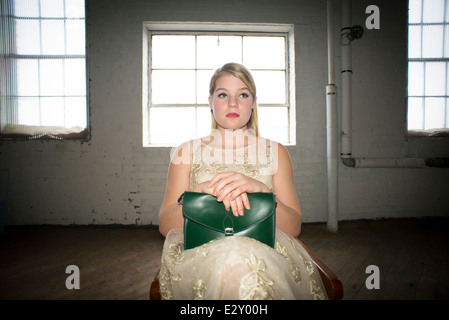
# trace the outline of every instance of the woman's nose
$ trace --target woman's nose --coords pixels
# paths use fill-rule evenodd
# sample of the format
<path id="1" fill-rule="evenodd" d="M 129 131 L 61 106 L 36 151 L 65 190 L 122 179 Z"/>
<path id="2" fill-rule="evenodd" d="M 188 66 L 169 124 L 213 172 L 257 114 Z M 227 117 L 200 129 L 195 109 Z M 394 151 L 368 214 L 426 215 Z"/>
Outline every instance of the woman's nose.
<path id="1" fill-rule="evenodd" d="M 237 97 L 233 96 L 231 96 L 229 100 L 229 106 L 232 107 L 237 107 Z"/>

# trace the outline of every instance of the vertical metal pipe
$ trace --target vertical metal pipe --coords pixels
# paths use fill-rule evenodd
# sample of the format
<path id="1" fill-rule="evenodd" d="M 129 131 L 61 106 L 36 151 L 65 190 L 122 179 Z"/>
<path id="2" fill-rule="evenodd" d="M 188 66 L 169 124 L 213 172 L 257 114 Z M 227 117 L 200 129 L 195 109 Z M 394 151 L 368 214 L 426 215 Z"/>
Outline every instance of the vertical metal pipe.
<path id="1" fill-rule="evenodd" d="M 327 31 L 328 53 L 328 85 L 335 84 L 335 71 L 334 50 L 334 40 L 333 27 L 334 23 L 333 14 L 333 0 L 327 0 Z"/>
<path id="2" fill-rule="evenodd" d="M 341 66 L 342 86 L 341 90 L 342 94 L 342 116 L 341 123 L 342 127 L 341 154 L 343 158 L 352 158 L 352 100 L 351 102 L 352 94 L 352 58 L 351 41 L 348 36 L 351 31 L 351 0 L 342 0 L 342 11 L 341 48 Z"/>
<path id="3" fill-rule="evenodd" d="M 337 90 L 335 83 L 334 42 L 333 25 L 333 0 L 327 0 L 327 24 L 328 56 L 328 79 L 329 83 L 326 87 L 326 111 L 327 133 L 327 178 L 328 206 L 327 229 L 334 232 L 338 231 L 338 139 L 337 106 L 336 102 Z"/>

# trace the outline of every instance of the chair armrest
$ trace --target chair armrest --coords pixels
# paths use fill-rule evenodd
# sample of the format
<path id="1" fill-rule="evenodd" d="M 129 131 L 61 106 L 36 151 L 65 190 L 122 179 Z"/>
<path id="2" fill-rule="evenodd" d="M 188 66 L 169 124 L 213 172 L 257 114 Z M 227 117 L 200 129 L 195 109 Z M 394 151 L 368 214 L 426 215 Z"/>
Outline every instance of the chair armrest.
<path id="1" fill-rule="evenodd" d="M 149 296 L 150 300 L 161 300 L 160 290 L 159 277 L 160 270 L 159 268 L 151 284 Z"/>

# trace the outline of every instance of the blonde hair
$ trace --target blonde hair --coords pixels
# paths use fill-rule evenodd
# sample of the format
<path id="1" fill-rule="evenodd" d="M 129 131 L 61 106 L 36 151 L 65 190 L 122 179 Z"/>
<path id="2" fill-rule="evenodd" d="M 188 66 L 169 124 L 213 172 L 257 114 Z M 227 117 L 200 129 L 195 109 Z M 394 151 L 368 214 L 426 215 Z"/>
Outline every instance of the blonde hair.
<path id="1" fill-rule="evenodd" d="M 256 97 L 256 88 L 254 80 L 251 74 L 247 68 L 240 64 L 236 63 L 228 63 L 216 70 L 210 81 L 209 93 L 212 98 L 216 88 L 216 83 L 219 78 L 225 75 L 231 75 L 237 78 L 243 82 L 246 86 L 250 92 L 254 100 Z M 255 135 L 259 137 L 258 125 L 257 108 L 257 104 L 254 104 L 251 116 L 247 124 L 247 128 L 252 130 Z M 217 129 L 218 125 L 212 112 L 211 116 L 212 122 L 212 129 Z"/>

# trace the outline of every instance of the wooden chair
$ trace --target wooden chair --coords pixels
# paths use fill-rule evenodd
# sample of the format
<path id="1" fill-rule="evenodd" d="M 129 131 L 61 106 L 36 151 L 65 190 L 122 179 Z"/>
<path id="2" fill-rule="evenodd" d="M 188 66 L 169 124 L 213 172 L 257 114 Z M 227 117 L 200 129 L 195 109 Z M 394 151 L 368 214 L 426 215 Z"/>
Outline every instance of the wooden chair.
<path id="1" fill-rule="evenodd" d="M 343 295 L 343 288 L 342 283 L 338 277 L 320 260 L 315 256 L 298 238 L 297 240 L 305 249 L 309 254 L 313 262 L 317 268 L 321 277 L 323 283 L 329 299 L 332 300 L 337 300 L 342 299 Z M 159 282 L 159 271 L 158 271 L 151 284 L 149 296 L 150 300 L 161 300 Z"/>

